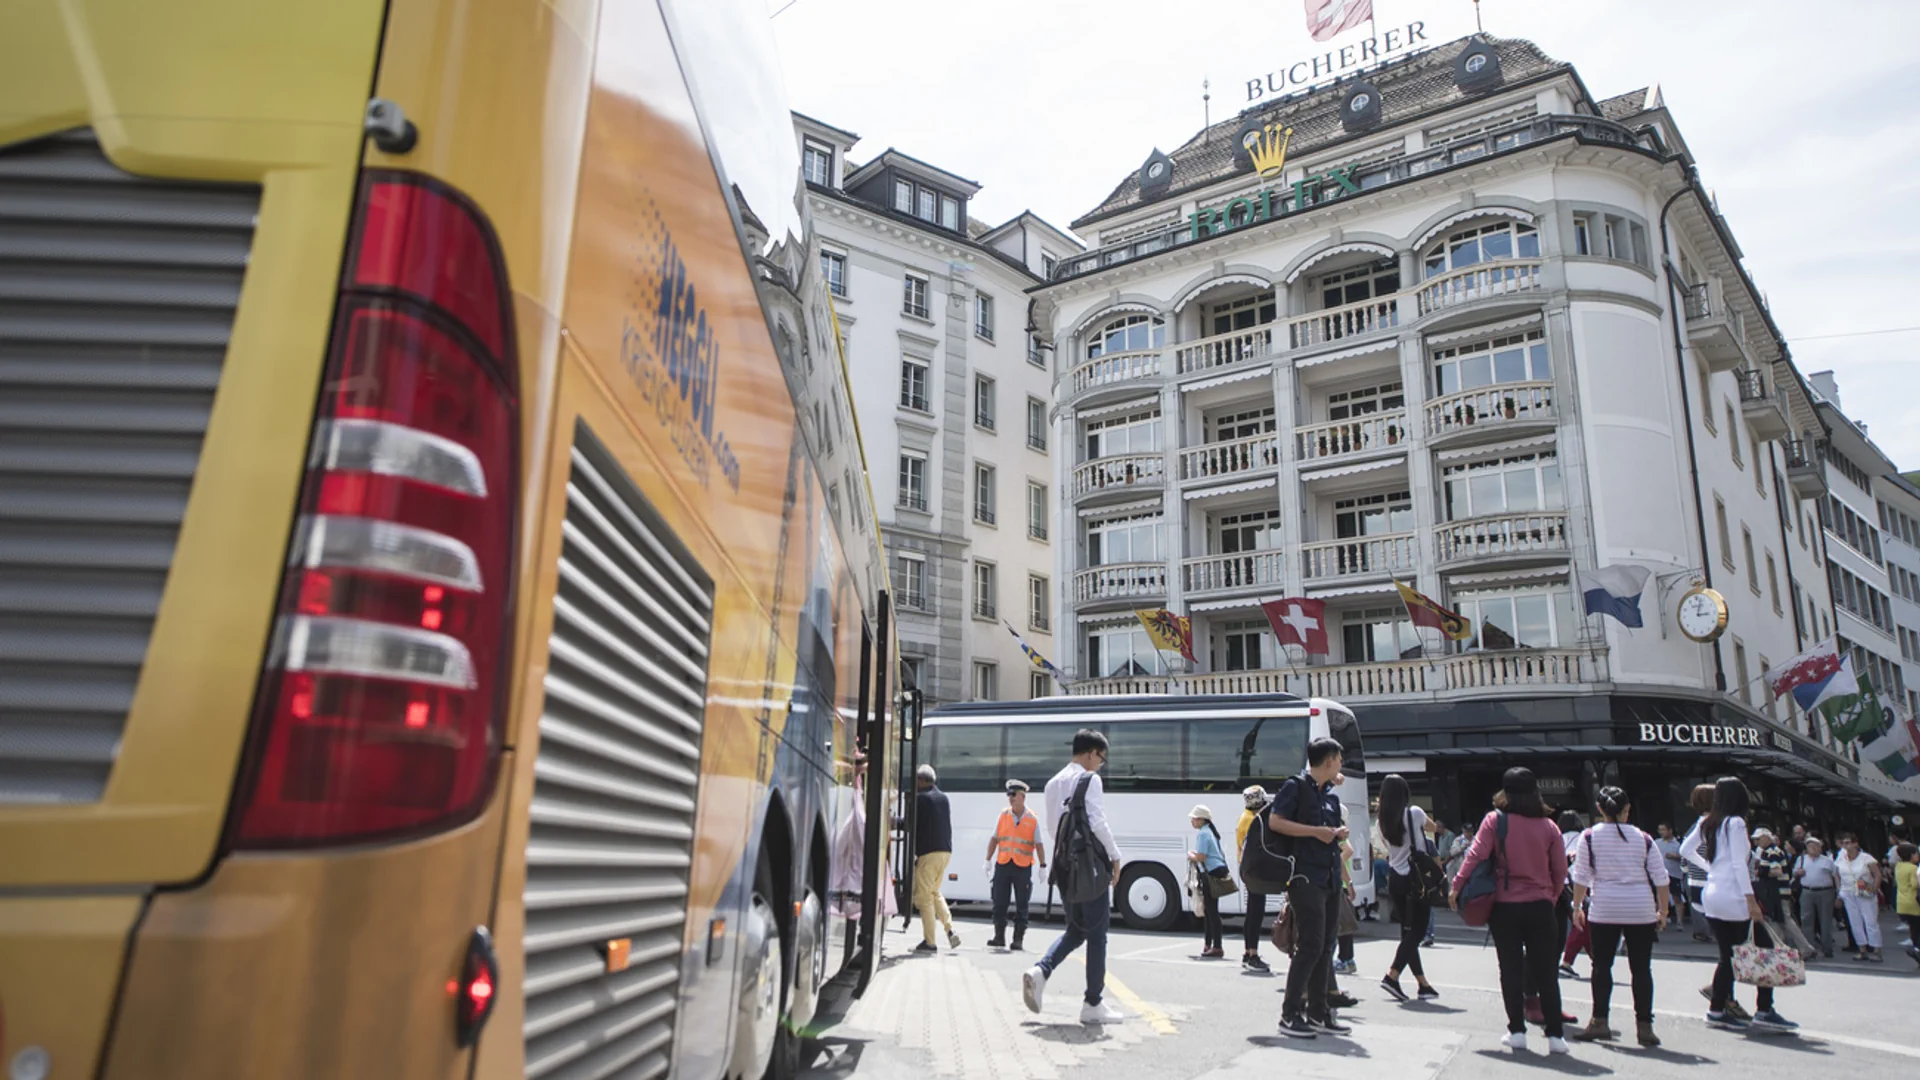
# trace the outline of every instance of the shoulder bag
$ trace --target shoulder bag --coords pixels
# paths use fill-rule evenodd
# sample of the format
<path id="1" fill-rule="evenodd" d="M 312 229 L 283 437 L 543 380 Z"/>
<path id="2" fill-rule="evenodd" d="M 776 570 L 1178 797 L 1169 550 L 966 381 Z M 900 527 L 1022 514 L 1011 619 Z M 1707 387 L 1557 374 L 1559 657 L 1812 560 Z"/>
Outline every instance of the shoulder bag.
<path id="1" fill-rule="evenodd" d="M 1274 946 L 1284 955 L 1290 956 L 1294 953 L 1298 935 L 1293 906 L 1289 901 L 1283 905 L 1272 926 L 1271 937 Z"/>
<path id="2" fill-rule="evenodd" d="M 1460 894 L 1460 914 L 1467 925 L 1476 927 L 1485 926 L 1490 918 L 1497 884 L 1495 876 L 1505 870 L 1505 850 L 1508 827 L 1507 813 L 1495 810 L 1497 846 L 1494 855 L 1477 864 L 1462 887 Z M 1497 870 L 1495 863 L 1501 864 Z"/>
<path id="3" fill-rule="evenodd" d="M 1412 827 L 1410 808 L 1406 815 L 1407 840 L 1410 848 L 1409 863 L 1411 882 L 1414 898 L 1423 903 L 1434 905 L 1445 900 L 1449 891 L 1447 877 L 1444 869 L 1433 855 L 1424 849 Z"/>

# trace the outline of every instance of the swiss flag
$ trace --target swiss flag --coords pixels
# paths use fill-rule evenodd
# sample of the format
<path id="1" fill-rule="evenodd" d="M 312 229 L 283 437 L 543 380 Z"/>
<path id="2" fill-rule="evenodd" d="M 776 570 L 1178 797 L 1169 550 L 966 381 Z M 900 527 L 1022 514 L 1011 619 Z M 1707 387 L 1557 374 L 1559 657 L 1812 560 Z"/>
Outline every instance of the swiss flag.
<path id="1" fill-rule="evenodd" d="M 1281 646 L 1300 645 L 1308 655 L 1330 655 L 1329 637 L 1325 624 L 1325 601 L 1305 598 L 1283 598 L 1276 600 L 1264 601 L 1260 604 Z"/>

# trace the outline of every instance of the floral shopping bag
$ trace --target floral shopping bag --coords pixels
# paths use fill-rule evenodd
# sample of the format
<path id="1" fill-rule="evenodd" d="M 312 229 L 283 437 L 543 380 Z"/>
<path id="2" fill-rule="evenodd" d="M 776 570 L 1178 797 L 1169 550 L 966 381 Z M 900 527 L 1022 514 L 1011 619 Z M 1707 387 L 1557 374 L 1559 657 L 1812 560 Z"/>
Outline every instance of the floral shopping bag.
<path id="1" fill-rule="evenodd" d="M 1758 987 L 1777 988 L 1805 985 L 1806 979 L 1805 963 L 1799 951 L 1785 944 L 1785 935 L 1769 920 L 1756 920 L 1754 937 L 1748 943 L 1735 946 L 1732 951 L 1732 967 L 1736 981 Z M 1758 945 L 1758 928 L 1766 928 L 1769 944 L 1765 946 Z"/>

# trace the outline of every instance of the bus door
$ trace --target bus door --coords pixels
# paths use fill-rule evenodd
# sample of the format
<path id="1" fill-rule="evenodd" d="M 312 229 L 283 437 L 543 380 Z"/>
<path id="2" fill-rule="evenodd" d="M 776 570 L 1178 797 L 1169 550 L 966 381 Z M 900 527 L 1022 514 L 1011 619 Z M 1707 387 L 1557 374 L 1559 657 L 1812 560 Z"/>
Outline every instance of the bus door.
<path id="1" fill-rule="evenodd" d="M 921 727 L 924 711 L 924 698 L 918 688 L 902 691 L 897 699 L 900 711 L 898 737 L 900 741 L 898 791 L 902 806 L 892 819 L 895 823 L 893 838 L 895 847 L 892 865 L 897 868 L 897 898 L 904 929 L 912 925 L 913 913 L 914 840 L 917 816 L 917 790 L 916 775 L 919 764 Z"/>

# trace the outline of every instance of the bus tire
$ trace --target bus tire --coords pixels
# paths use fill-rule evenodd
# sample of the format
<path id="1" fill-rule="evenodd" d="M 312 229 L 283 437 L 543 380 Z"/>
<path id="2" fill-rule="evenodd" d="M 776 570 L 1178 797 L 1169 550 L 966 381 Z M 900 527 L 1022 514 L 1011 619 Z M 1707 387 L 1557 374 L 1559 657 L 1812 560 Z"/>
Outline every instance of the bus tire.
<path id="1" fill-rule="evenodd" d="M 760 857 L 740 939 L 743 959 L 730 1074 L 743 1080 L 759 1080 L 792 1076 L 792 1069 L 783 1075 L 775 1071 L 780 1059 L 780 1044 L 782 1040 L 787 959 L 773 886 L 773 874 L 764 850 Z M 796 1056 L 790 1049 L 789 1062 Z"/>
<path id="2" fill-rule="evenodd" d="M 1161 931 L 1170 928 L 1181 915 L 1180 893 L 1172 874 L 1158 863 L 1137 863 L 1123 870 L 1116 892 L 1119 911 L 1131 928 L 1152 931 Z"/>

